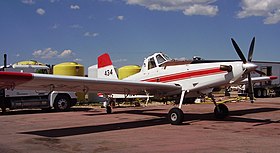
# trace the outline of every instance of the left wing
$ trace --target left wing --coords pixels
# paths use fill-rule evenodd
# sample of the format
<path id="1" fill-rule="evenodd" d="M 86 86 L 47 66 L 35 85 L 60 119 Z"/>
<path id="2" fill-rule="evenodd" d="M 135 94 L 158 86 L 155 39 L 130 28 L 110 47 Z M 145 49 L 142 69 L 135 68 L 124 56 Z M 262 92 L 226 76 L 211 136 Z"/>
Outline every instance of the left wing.
<path id="1" fill-rule="evenodd" d="M 99 92 L 109 94 L 115 93 L 116 94 L 146 94 L 146 92 L 154 95 L 169 94 L 180 93 L 182 87 L 174 84 L 160 83 L 144 82 L 136 81 L 114 80 L 93 78 L 72 76 L 49 75 L 47 74 L 24 73 L 18 72 L 0 72 L 0 88 L 13 89 L 39 90 L 54 91 L 52 90 L 59 91 L 81 91 L 88 92 L 86 91 Z"/>

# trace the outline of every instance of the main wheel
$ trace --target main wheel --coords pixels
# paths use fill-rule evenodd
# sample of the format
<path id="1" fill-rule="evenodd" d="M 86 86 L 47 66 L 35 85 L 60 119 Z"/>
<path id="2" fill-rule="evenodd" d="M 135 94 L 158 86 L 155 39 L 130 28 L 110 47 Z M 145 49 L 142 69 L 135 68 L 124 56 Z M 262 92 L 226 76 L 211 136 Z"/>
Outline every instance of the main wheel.
<path id="1" fill-rule="evenodd" d="M 70 100 L 68 96 L 62 95 L 57 95 L 57 97 L 55 99 L 54 103 L 54 107 L 56 111 L 68 111 L 70 107 Z"/>
<path id="2" fill-rule="evenodd" d="M 224 104 L 220 104 L 216 106 L 214 110 L 214 114 L 217 119 L 223 119 L 229 115 L 229 111 L 227 106 Z"/>
<path id="3" fill-rule="evenodd" d="M 106 106 L 106 110 L 107 114 L 111 114 L 112 113 L 112 109 L 111 106 Z"/>
<path id="4" fill-rule="evenodd" d="M 182 110 L 176 107 L 175 107 L 171 109 L 168 114 L 168 118 L 169 122 L 173 125 L 178 125 L 182 123 L 184 119 L 184 114 Z"/>

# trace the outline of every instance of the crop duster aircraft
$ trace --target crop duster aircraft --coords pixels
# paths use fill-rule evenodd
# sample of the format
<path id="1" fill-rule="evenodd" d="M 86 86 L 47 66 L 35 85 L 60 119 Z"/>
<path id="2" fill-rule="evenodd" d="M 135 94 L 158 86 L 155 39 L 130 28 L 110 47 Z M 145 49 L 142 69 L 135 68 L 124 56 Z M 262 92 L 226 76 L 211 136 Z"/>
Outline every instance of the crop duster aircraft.
<path id="1" fill-rule="evenodd" d="M 145 59 L 141 71 L 123 80 L 118 80 L 117 75 L 108 54 L 104 54 L 98 57 L 98 72 L 99 78 L 93 78 L 70 76 L 49 75 L 43 74 L 8 72 L 0 72 L 0 88 L 13 89 L 29 89 L 65 91 L 71 91 L 98 92 L 106 94 L 112 94 L 153 95 L 156 97 L 179 96 L 179 106 L 171 109 L 168 114 L 168 119 L 171 124 L 180 124 L 183 122 L 184 114 L 181 108 L 185 98 L 208 94 L 212 99 L 215 106 L 214 112 L 215 118 L 225 118 L 229 113 L 227 106 L 224 104 L 217 104 L 212 94 L 213 87 L 226 86 L 234 84 L 244 83 L 248 82 L 250 100 L 254 102 L 253 87 L 252 82 L 257 81 L 262 81 L 275 79 L 277 77 L 271 76 L 267 76 L 252 78 L 250 74 L 253 71 L 260 73 L 257 69 L 256 71 L 257 66 L 251 62 L 254 48 L 255 38 L 252 39 L 248 55 L 248 59 L 245 58 L 241 50 L 232 38 L 232 43 L 241 61 L 176 61 L 171 59 L 166 55 L 162 53 L 157 53 L 152 55 Z M 111 112 L 110 106 L 108 106 L 109 111 L 106 112 Z"/>

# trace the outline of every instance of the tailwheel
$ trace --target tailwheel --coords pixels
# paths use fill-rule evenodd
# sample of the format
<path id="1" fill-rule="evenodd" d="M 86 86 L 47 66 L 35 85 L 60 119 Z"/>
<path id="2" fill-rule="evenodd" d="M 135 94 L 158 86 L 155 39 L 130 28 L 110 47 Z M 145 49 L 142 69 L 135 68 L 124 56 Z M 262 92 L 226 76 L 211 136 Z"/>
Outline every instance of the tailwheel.
<path id="1" fill-rule="evenodd" d="M 171 109 L 168 114 L 168 118 L 169 122 L 173 125 L 178 125 L 182 123 L 184 119 L 184 114 L 182 110 L 176 107 L 175 107 Z"/>
<path id="2" fill-rule="evenodd" d="M 228 107 L 224 104 L 220 104 L 216 106 L 214 110 L 214 114 L 217 119 L 222 119 L 226 118 L 229 114 L 229 112 Z"/>
<path id="3" fill-rule="evenodd" d="M 106 106 L 106 110 L 107 114 L 111 114 L 112 113 L 112 109 L 111 106 L 107 105 L 109 106 Z"/>

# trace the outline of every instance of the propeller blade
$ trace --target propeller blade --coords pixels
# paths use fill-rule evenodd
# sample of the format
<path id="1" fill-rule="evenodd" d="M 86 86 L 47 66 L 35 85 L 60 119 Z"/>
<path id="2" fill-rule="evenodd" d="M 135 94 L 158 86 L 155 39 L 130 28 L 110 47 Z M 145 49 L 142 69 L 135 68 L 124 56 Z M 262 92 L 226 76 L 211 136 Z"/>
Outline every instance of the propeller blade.
<path id="1" fill-rule="evenodd" d="M 251 44 L 249 50 L 248 57 L 248 61 L 251 62 L 252 60 L 253 53 L 254 49 L 255 39 L 255 37 L 254 37 L 251 42 Z"/>
<path id="2" fill-rule="evenodd" d="M 255 72 L 259 73 L 261 75 L 265 75 L 267 74 L 259 70 L 255 70 Z"/>
<path id="3" fill-rule="evenodd" d="M 251 78 L 251 74 L 249 72 L 248 75 L 248 92 L 251 103 L 254 103 L 254 95 L 252 82 Z"/>
<path id="4" fill-rule="evenodd" d="M 231 38 L 232 43 L 238 55 L 242 61 L 243 63 L 247 63 L 247 61 L 241 50 L 237 44 L 234 40 L 235 39 Z"/>

